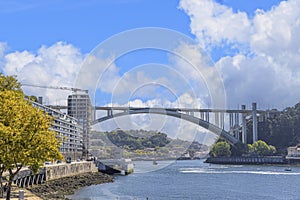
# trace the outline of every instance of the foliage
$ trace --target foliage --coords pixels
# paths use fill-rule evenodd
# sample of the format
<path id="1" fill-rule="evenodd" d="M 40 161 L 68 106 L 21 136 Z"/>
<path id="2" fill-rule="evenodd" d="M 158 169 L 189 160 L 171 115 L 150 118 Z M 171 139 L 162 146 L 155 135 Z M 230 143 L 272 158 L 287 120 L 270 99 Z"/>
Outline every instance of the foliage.
<path id="1" fill-rule="evenodd" d="M 251 145 L 252 144 L 248 144 L 248 152 L 251 154 L 253 154 L 261 156 L 267 156 L 272 155 L 276 153 L 276 148 L 274 146 L 270 145 L 269 145 L 265 142 L 261 140 L 258 141 Z"/>
<path id="2" fill-rule="evenodd" d="M 21 85 L 17 80 L 15 76 L 4 76 L 4 75 L 0 73 L 0 91 L 13 91 L 23 94 L 23 92 L 21 88 Z"/>
<path id="3" fill-rule="evenodd" d="M 59 151 L 59 143 L 55 132 L 49 130 L 50 124 L 52 119 L 46 114 L 44 112 L 33 107 L 29 101 L 25 100 L 23 92 L 19 88 L 19 84 L 10 77 L 7 77 L 8 81 L 3 81 L 3 76 L 0 77 L 0 82 L 4 84 L 0 86 L 0 145 L 0 164 L 2 172 L 7 171 L 9 172 L 9 177 L 7 195 L 7 199 L 10 199 L 11 185 L 16 174 L 20 171 L 22 167 L 28 166 L 33 172 L 37 172 L 46 160 L 62 159 L 62 155 Z"/>
<path id="4" fill-rule="evenodd" d="M 108 132 L 106 133 L 109 140 L 117 146 L 121 147 L 122 149 L 133 150 L 141 150 L 147 148 L 163 147 L 169 143 L 170 141 L 167 137 L 167 135 L 163 133 L 157 133 L 152 135 L 148 137 L 141 137 L 133 136 L 121 130 L 119 130 L 112 132 Z"/>
<path id="5" fill-rule="evenodd" d="M 92 131 L 91 138 L 91 151 L 93 155 L 106 159 L 112 157 L 111 155 L 115 155 L 117 156 L 121 154 L 125 157 L 131 158 L 144 159 L 158 158 L 169 159 L 178 158 L 187 152 L 193 157 L 196 152 L 204 152 L 208 150 L 208 147 L 196 141 L 191 142 L 179 139 L 175 139 L 169 138 L 166 134 L 151 130 L 122 130 L 118 129 L 111 132 L 102 132 Z M 121 148 L 122 154 L 120 151 Z M 140 150 L 142 151 L 135 151 Z"/>
<path id="6" fill-rule="evenodd" d="M 293 107 L 288 107 L 282 111 L 272 110 L 273 111 L 267 120 L 259 122 L 258 125 L 259 139 L 264 141 L 269 144 L 273 145 L 277 149 L 279 153 L 284 154 L 286 153 L 287 147 L 296 145 L 300 143 L 300 102 Z M 249 121 L 247 127 L 247 132 L 252 133 L 252 123 L 253 122 Z M 248 134 L 248 141 L 252 141 L 251 134 Z"/>
<path id="7" fill-rule="evenodd" d="M 32 96 L 25 96 L 25 98 L 34 102 L 38 103 L 38 98 L 36 96 L 30 95 Z"/>
<path id="8" fill-rule="evenodd" d="M 230 148 L 230 144 L 224 141 L 221 141 L 216 143 L 211 147 L 210 154 L 211 156 L 216 157 L 229 157 L 231 154 Z"/>

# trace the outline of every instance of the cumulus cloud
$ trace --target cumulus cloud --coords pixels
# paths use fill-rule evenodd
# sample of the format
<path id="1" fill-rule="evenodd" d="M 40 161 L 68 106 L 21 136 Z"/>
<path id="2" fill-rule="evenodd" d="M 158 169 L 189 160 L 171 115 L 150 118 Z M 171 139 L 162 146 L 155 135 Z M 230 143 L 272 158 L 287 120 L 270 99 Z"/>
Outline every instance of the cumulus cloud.
<path id="1" fill-rule="evenodd" d="M 1 59 L 4 55 L 4 53 L 7 48 L 7 44 L 3 42 L 0 42 L 0 57 Z"/>
<path id="2" fill-rule="evenodd" d="M 186 13 L 190 16 L 191 20 L 191 32 L 196 35 L 199 40 L 201 47 L 206 48 L 207 44 L 214 45 L 214 46 L 219 45 L 223 42 L 229 42 L 242 43 L 248 41 L 250 36 L 251 28 L 251 23 L 246 13 L 240 12 L 236 13 L 230 8 L 217 3 L 211 0 L 181 0 L 179 7 L 185 10 Z"/>
<path id="3" fill-rule="evenodd" d="M 222 57 L 216 61 L 216 65 L 220 71 L 225 87 L 229 106 L 236 106 L 242 103 L 250 104 L 253 100 L 263 107 L 274 106 L 281 108 L 295 104 L 300 100 L 300 94 L 297 88 L 300 87 L 300 25 L 300 0 L 294 0 L 282 1 L 278 6 L 274 6 L 268 11 L 257 10 L 254 17 L 250 19 L 245 12 L 235 12 L 229 7 L 220 4 L 212 0 L 181 0 L 180 7 L 190 16 L 191 22 L 191 31 L 196 37 L 199 42 L 199 46 L 205 48 L 210 53 L 213 51 L 211 47 L 221 45 L 225 42 L 228 48 L 236 48 L 239 50 L 231 56 Z M 245 46 L 248 50 L 244 51 Z"/>
<path id="4" fill-rule="evenodd" d="M 19 82 L 24 83 L 45 86 L 67 86 L 72 87 L 76 76 L 80 68 L 83 58 L 83 57 L 79 50 L 73 46 L 62 42 L 59 42 L 49 47 L 43 46 L 38 50 L 36 54 L 27 51 L 7 53 L 4 57 L 4 63 L 3 72 L 7 75 L 17 75 Z M 37 88 L 31 87 L 24 87 L 25 94 L 32 95 L 41 96 L 45 97 L 45 103 L 56 104 L 66 104 L 66 95 L 70 94 L 70 91 Z"/>
<path id="5" fill-rule="evenodd" d="M 7 48 L 7 44 L 3 42 L 0 42 L 0 73 L 2 71 L 1 68 L 3 67 L 4 63 L 4 54 Z"/>

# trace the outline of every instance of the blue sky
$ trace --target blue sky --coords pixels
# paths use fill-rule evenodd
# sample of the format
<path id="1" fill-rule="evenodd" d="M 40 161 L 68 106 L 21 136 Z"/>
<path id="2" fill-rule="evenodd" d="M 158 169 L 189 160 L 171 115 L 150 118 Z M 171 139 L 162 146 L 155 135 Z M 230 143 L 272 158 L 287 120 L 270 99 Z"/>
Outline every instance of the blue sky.
<path id="1" fill-rule="evenodd" d="M 143 1 L 137 0 L 118 0 L 114 1 L 104 0 L 95 1 L 91 0 L 85 1 L 81 0 L 77 1 L 28 1 L 28 3 L 24 1 L 3 1 L 0 2 L 2 31 L 0 36 L 1 40 L 7 42 L 12 50 L 36 50 L 42 45 L 51 45 L 58 41 L 64 41 L 72 44 L 79 48 L 85 53 L 89 52 L 98 44 L 109 37 L 122 31 L 134 28 L 149 26 L 165 27 L 180 31 L 189 35 L 189 18 L 181 11 L 177 9 L 178 1 L 168 0 L 169 1 L 150 0 Z"/>
<path id="2" fill-rule="evenodd" d="M 136 28 L 149 27 L 161 27 L 180 32 L 194 39 L 199 43 L 200 48 L 204 49 L 216 64 L 223 80 L 226 93 L 230 107 L 236 107 L 242 103 L 251 104 L 251 101 L 259 101 L 262 107 L 272 106 L 281 108 L 292 105 L 299 100 L 293 95 L 285 101 L 281 102 L 282 97 L 287 95 L 283 93 L 279 95 L 274 102 L 270 102 L 271 98 L 262 97 L 262 92 L 273 91 L 269 88 L 264 88 L 259 94 L 255 88 L 260 84 L 273 87 L 280 78 L 287 80 L 293 77 L 280 77 L 270 81 L 270 84 L 258 83 L 251 78 L 251 74 L 255 74 L 266 66 L 271 66 L 265 73 L 281 73 L 266 59 L 279 59 L 267 50 L 276 48 L 258 41 L 257 38 L 262 38 L 276 30 L 266 30 L 261 16 L 272 22 L 278 20 L 290 25 L 299 17 L 296 13 L 294 18 L 276 19 L 280 9 L 284 10 L 284 5 L 279 4 L 283 1 L 277 0 L 262 1 L 258 0 L 249 1 L 223 0 L 168 0 L 164 1 L 156 0 L 120 0 L 112 1 L 108 0 L 70 1 L 37 1 L 33 0 L 21 1 L 16 0 L 8 1 L 0 0 L 0 22 L 1 26 L 0 37 L 0 70 L 6 74 L 17 74 L 22 80 L 27 81 L 33 80 L 36 76 L 30 77 L 30 71 L 37 68 L 36 63 L 40 65 L 39 71 L 48 70 L 49 77 L 45 77 L 44 81 L 34 80 L 34 84 L 72 85 L 72 80 L 57 70 L 75 74 L 74 69 L 60 69 L 64 67 L 80 65 L 89 53 L 100 43 L 120 32 Z M 159 63 L 174 66 L 168 53 L 155 50 L 143 50 L 131 53 L 116 59 L 114 63 L 116 68 L 114 72 L 119 78 L 136 66 L 151 63 Z M 235 73 L 246 74 L 241 70 L 233 67 L 239 60 L 247 66 L 255 62 L 259 63 L 257 69 L 251 68 L 254 72 L 249 72 L 247 77 L 241 77 L 250 84 L 239 90 L 231 86 L 242 81 L 230 74 Z M 112 93 L 99 89 L 99 95 L 103 98 L 97 101 L 104 103 L 109 101 Z M 277 39 L 278 46 L 282 44 L 280 32 Z M 286 1 L 289 6 L 298 1 Z M 298 82 L 291 86 L 291 90 L 297 86 Z M 277 85 L 274 91 L 282 89 Z M 293 70 L 294 64 L 287 69 Z M 146 101 L 153 97 L 142 98 Z M 60 59 L 59 55 L 64 55 L 64 59 Z M 233 27 L 224 28 L 226 24 Z M 257 14 L 258 9 L 264 11 Z M 278 47 L 279 51 L 287 51 Z M 58 63 L 65 59 L 64 64 Z M 296 36 L 296 31 L 290 33 Z M 224 67 L 225 63 L 231 67 Z M 280 23 L 276 29 L 280 29 Z M 283 60 L 276 64 L 282 64 Z M 250 70 L 245 66 L 244 70 Z M 56 67 L 50 68 L 51 64 Z M 274 32 L 274 37 L 278 34 Z"/>
<path id="3" fill-rule="evenodd" d="M 253 55 L 266 55 L 265 51 L 261 52 L 259 47 L 251 41 L 259 31 L 253 30 L 260 26 L 258 17 L 257 10 L 263 10 L 266 17 L 280 6 L 281 0 L 271 0 L 267 1 L 255 0 L 251 1 L 221 0 L 212 1 L 208 0 L 168 0 L 164 1 L 154 0 L 119 0 L 111 1 L 107 0 L 73 1 L 36 1 L 32 0 L 24 1 L 8 1 L 0 0 L 0 22 L 1 26 L 0 39 L 2 46 L 0 61 L 0 71 L 9 74 L 17 71 L 8 70 L 11 60 L 22 59 L 16 63 L 22 68 L 21 64 L 25 65 L 30 56 L 38 57 L 42 48 L 49 51 L 51 47 L 57 52 L 59 48 L 55 50 L 54 46 L 60 42 L 62 48 L 68 45 L 76 50 L 72 51 L 82 59 L 100 43 L 114 35 L 130 29 L 146 27 L 160 27 L 178 31 L 198 41 L 200 45 L 217 64 L 222 65 L 230 58 L 232 62 L 239 55 L 243 55 L 248 59 L 253 59 Z M 162 52 L 151 50 L 145 50 L 120 57 L 115 62 L 120 77 L 134 66 L 149 63 L 155 63 L 170 64 L 170 56 Z M 244 14 L 250 27 L 246 27 L 244 33 L 234 33 L 243 22 L 223 32 L 224 36 L 213 35 L 218 31 L 218 27 L 214 30 L 215 23 L 219 23 L 219 29 L 222 25 L 222 20 L 240 13 Z M 258 96 L 248 101 L 255 100 L 260 101 L 264 107 L 273 105 L 258 95 L 246 95 L 241 99 L 241 103 L 250 96 Z M 207 16 L 200 14 L 210 10 L 208 2 L 214 3 L 213 15 Z M 275 102 L 274 106 L 282 107 L 298 101 L 294 99 L 283 103 Z M 238 38 L 237 34 L 243 34 L 247 31 L 251 33 L 243 38 Z M 51 84 L 71 84 L 61 80 L 57 80 Z M 226 84 L 238 81 L 233 79 L 224 80 L 226 90 Z M 111 97 L 107 92 L 101 92 L 102 97 Z M 231 106 L 236 106 L 239 101 L 235 101 Z M 234 24 L 235 19 L 241 18 L 237 16 L 230 24 Z M 196 26 L 202 23 L 206 24 L 201 27 Z M 287 2 L 291 5 L 295 0 Z M 221 12 L 225 15 L 218 16 Z M 28 81 L 30 77 L 23 79 Z M 12 58 L 9 62 L 7 57 Z M 13 61 L 12 65 L 17 65 Z M 220 72 L 222 77 L 224 72 Z M 224 77 L 229 76 L 225 73 Z M 18 53 L 23 55 L 16 55 Z"/>
<path id="4" fill-rule="evenodd" d="M 0 0 L 0 72 L 9 75 L 17 75 L 19 81 L 39 85 L 64 86 L 74 86 L 84 65 L 91 67 L 91 73 L 87 74 L 79 87 L 86 88 L 97 87 L 96 93 L 90 95 L 99 106 L 111 103 L 115 105 L 148 106 L 181 107 L 211 107 L 216 102 L 223 102 L 226 108 L 236 108 L 243 104 L 250 106 L 252 102 L 257 102 L 260 109 L 275 108 L 283 109 L 300 101 L 299 89 L 300 85 L 300 0 L 253 0 L 249 1 L 227 0 L 92 0 L 62 1 L 56 0 L 48 1 L 26 0 Z M 133 51 L 119 57 L 115 55 L 103 56 L 106 52 L 99 44 L 124 31 L 145 27 L 159 27 L 180 33 L 194 40 L 193 44 L 177 41 L 180 45 L 173 48 L 171 53 L 157 49 L 144 49 Z M 138 116 L 135 122 L 140 128 L 162 130 L 179 135 L 200 130 L 189 124 L 179 121 L 160 119 L 151 121 L 142 120 L 143 116 Z M 71 91 L 47 90 L 24 87 L 25 93 L 44 97 L 44 103 L 57 104 L 66 104 L 66 97 Z M 122 47 L 130 42 L 134 43 L 147 38 L 143 35 L 134 40 L 115 45 Z M 103 76 L 98 78 L 93 71 L 100 71 Z M 212 58 L 213 63 L 208 63 L 208 57 Z M 159 38 L 163 41 L 170 38 Z"/>
<path id="5" fill-rule="evenodd" d="M 69 0 L 65 1 L 38 1 L 32 0 L 22 1 L 14 0 L 10 1 L 0 0 L 0 20 L 1 26 L 0 41 L 7 43 L 8 47 L 5 52 L 23 51 L 25 50 L 35 53 L 43 45 L 50 46 L 59 41 L 62 41 L 73 45 L 83 53 L 88 53 L 94 49 L 98 44 L 115 34 L 134 28 L 149 27 L 160 27 L 167 28 L 181 32 L 195 39 L 195 37 L 190 30 L 190 18 L 183 10 L 178 8 L 179 0 L 168 0 L 164 1 L 156 0 L 117 0 L 113 1 L 107 0 L 90 0 L 86 1 L 82 0 L 73 1 Z M 257 0 L 246 2 L 231 0 L 220 0 L 219 3 L 232 7 L 236 11 L 246 11 L 250 17 L 254 15 L 256 9 L 260 9 L 269 10 L 273 6 L 278 4 L 281 0 L 273 0 L 265 1 Z M 156 57 L 161 62 L 167 62 L 164 55 L 155 52 L 150 52 L 141 61 L 139 56 L 135 56 L 135 59 L 123 58 L 123 70 L 127 71 L 129 67 L 138 63 L 147 63 L 150 58 Z M 224 55 L 233 55 L 236 51 L 227 46 L 214 48 L 210 55 L 214 60 L 218 59 Z"/>
<path id="6" fill-rule="evenodd" d="M 117 0 L 113 1 L 107 0 L 94 0 L 60 1 L 56 0 L 52 1 L 21 1 L 14 0 L 10 1 L 0 0 L 0 19 L 1 25 L 0 40 L 9 44 L 9 51 L 20 51 L 24 50 L 35 51 L 42 45 L 50 46 L 58 41 L 63 41 L 72 44 L 78 48 L 84 53 L 90 52 L 97 44 L 111 36 L 125 30 L 136 28 L 152 26 L 168 28 L 176 30 L 193 37 L 190 31 L 189 23 L 190 19 L 182 10 L 178 9 L 179 0 L 168 0 L 164 1 L 158 0 Z M 273 6 L 278 4 L 279 0 L 270 0 L 266 1 L 258 0 L 248 1 L 226 0 L 221 0 L 218 2 L 231 7 L 236 11 L 246 11 L 251 17 L 257 8 L 267 10 Z"/>

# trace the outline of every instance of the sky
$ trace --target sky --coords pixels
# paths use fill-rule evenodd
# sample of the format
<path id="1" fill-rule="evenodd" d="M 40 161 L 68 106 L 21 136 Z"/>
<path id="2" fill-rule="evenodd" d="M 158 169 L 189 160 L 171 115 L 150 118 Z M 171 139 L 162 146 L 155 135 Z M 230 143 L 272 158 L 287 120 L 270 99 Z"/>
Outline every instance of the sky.
<path id="1" fill-rule="evenodd" d="M 97 0 L 58 1 L 16 0 L 7 1 L 0 0 L 0 72 L 7 75 L 17 75 L 20 82 L 40 85 L 88 88 L 93 102 L 98 105 L 118 105 L 172 107 L 215 107 L 236 108 L 245 103 L 249 109 L 252 102 L 257 102 L 259 109 L 277 108 L 281 109 L 294 105 L 300 101 L 300 0 L 270 0 L 266 1 L 258 0 L 246 1 L 226 0 Z M 46 104 L 64 104 L 69 91 L 22 87 L 26 93 L 32 95 L 43 96 Z M 159 42 L 154 48 L 139 45 L 139 41 L 144 44 L 148 41 Z M 117 52 L 126 47 L 130 50 L 121 54 Z M 143 126 L 140 119 L 134 122 L 139 126 Z M 194 41 L 186 42 L 185 37 Z"/>

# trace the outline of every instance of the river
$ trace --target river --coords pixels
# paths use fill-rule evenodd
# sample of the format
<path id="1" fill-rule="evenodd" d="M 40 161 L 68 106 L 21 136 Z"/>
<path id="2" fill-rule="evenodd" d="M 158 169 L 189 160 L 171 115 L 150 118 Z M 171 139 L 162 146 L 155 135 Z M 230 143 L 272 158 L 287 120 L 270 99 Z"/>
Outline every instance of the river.
<path id="1" fill-rule="evenodd" d="M 203 160 L 193 160 L 191 161 L 177 161 L 173 162 L 167 161 L 158 161 L 158 165 L 154 165 L 150 162 L 145 161 L 135 162 L 135 173 L 127 176 L 117 176 L 115 182 L 106 184 L 92 186 L 84 188 L 76 192 L 72 199 L 111 200 L 131 200 L 135 199 L 140 200 L 148 198 L 150 200 L 184 200 L 182 199 L 197 200 L 215 199 L 246 200 L 260 199 L 267 200 L 289 200 L 300 199 L 300 167 L 292 166 L 290 171 L 285 171 L 285 166 L 269 166 L 215 165 L 203 163 Z"/>

